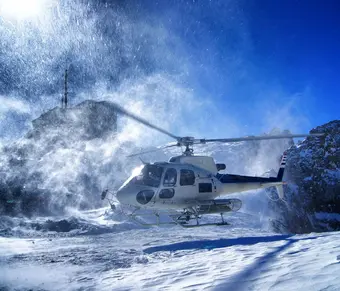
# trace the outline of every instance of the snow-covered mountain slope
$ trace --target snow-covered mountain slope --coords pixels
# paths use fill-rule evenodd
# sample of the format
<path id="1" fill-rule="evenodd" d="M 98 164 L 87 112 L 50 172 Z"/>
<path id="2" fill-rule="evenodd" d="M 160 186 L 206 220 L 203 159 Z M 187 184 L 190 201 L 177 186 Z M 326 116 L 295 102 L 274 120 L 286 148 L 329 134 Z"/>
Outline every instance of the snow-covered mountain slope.
<path id="1" fill-rule="evenodd" d="M 125 223 L 121 224 L 121 230 L 100 235 L 72 235 L 65 237 L 60 237 L 50 234 L 39 238 L 0 238 L 0 290 L 160 290 L 339 290 L 340 279 L 338 275 L 340 263 L 340 233 L 336 232 L 323 234 L 293 235 L 279 235 L 259 229 L 250 218 L 237 214 L 232 220 L 232 226 L 185 229 L 179 226 L 123 230 Z"/>
<path id="2" fill-rule="evenodd" d="M 271 203 L 276 213 L 280 213 L 279 223 L 278 228 L 287 231 L 298 233 L 317 231 L 340 230 L 340 120 L 336 120 L 311 130 L 312 133 L 324 133 L 325 136 L 318 138 L 307 138 L 302 142 L 289 148 L 287 162 L 285 180 L 289 182 L 285 189 L 287 204 L 281 202 Z"/>

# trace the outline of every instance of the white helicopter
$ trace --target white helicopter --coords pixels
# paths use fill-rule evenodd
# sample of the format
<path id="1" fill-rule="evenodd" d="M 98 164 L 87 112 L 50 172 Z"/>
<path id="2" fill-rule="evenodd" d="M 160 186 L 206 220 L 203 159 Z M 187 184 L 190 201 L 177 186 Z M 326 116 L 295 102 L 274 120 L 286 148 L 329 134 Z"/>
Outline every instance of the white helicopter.
<path id="1" fill-rule="evenodd" d="M 201 226 L 200 219 L 204 214 L 221 214 L 221 222 L 213 225 L 224 225 L 229 224 L 224 220 L 223 213 L 238 211 L 242 205 L 241 199 L 215 199 L 222 195 L 276 186 L 280 199 L 283 199 L 283 177 L 287 156 L 283 154 L 279 170 L 277 176 L 269 178 L 218 173 L 226 168 L 225 164 L 216 163 L 212 157 L 206 156 L 193 156 L 193 146 L 197 144 L 204 144 L 214 142 L 228 143 L 246 141 L 279 139 L 294 138 L 310 136 L 319 136 L 323 134 L 292 134 L 265 136 L 251 136 L 236 138 L 208 139 L 196 139 L 192 137 L 179 137 L 129 112 L 120 106 L 112 103 L 117 112 L 175 139 L 176 143 L 171 143 L 153 150 L 131 155 L 135 156 L 171 147 L 184 146 L 186 150 L 179 156 L 171 157 L 168 162 L 145 163 L 140 169 L 132 174 L 116 192 L 111 192 L 107 189 L 102 192 L 101 198 L 109 200 L 112 210 L 117 209 L 113 202 L 117 201 L 122 205 L 132 207 L 133 211 L 129 216 L 133 218 L 140 217 L 142 213 L 138 214 L 139 210 L 150 209 L 157 218 L 157 225 L 162 224 L 158 221 L 160 213 L 170 211 L 169 217 L 171 217 L 173 223 L 186 227 Z M 106 197 L 108 193 L 112 194 L 111 198 Z"/>

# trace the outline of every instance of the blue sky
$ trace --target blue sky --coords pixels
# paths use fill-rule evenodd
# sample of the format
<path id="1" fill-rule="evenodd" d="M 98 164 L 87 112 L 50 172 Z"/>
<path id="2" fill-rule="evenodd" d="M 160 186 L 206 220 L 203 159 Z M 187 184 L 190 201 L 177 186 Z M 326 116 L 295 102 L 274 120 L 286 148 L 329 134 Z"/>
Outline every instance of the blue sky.
<path id="1" fill-rule="evenodd" d="M 302 116 L 300 130 L 306 130 L 339 117 L 340 103 L 340 78 L 338 72 L 340 61 L 340 20 L 338 16 L 340 1 L 285 1 L 198 1 L 194 4 L 171 2 L 166 9 L 177 9 L 177 21 L 169 21 L 168 11 L 164 12 L 164 18 L 175 32 L 180 34 L 188 46 L 187 51 L 195 51 L 200 58 L 196 61 L 208 70 L 198 68 L 198 73 L 193 78 L 209 93 L 211 98 L 225 108 L 233 108 L 236 117 L 258 125 L 249 127 L 251 131 L 258 131 L 263 128 L 258 121 L 258 107 L 281 108 L 291 104 L 287 114 Z"/>
<path id="2" fill-rule="evenodd" d="M 310 100 L 307 113 L 313 125 L 324 123 L 331 119 L 339 118 L 340 100 L 339 78 L 338 70 L 340 63 L 339 53 L 340 47 L 340 21 L 338 13 L 340 8 L 340 2 L 328 0 L 324 1 L 263 1 L 255 1 L 247 10 L 253 47 L 251 57 L 254 65 L 263 69 L 263 74 L 272 82 L 278 82 L 290 92 L 303 92 L 305 88 L 309 90 Z"/>
<path id="3" fill-rule="evenodd" d="M 339 77 L 337 73 L 340 63 L 340 21 L 338 15 L 340 1 L 273 1 L 267 0 L 217 1 L 144 1 L 140 0 L 120 1 L 88 1 L 91 5 L 76 4 L 67 0 L 58 0 L 58 9 L 41 19 L 48 22 L 42 24 L 33 19 L 22 21 L 4 14 L 0 19 L 0 29 L 3 36 L 0 48 L 2 54 L 0 60 L 0 96 L 12 111 L 0 110 L 0 136 L 22 131 L 31 117 L 40 112 L 29 112 L 35 105 L 45 110 L 58 104 L 57 98 L 48 96 L 59 96 L 62 85 L 62 73 L 65 65 L 69 66 L 70 86 L 75 96 L 85 92 L 97 92 L 98 83 L 105 84 L 105 89 L 113 91 L 127 80 L 140 78 L 157 73 L 172 76 L 181 82 L 181 86 L 191 88 L 196 99 L 210 102 L 220 114 L 207 114 L 209 121 L 222 127 L 231 126 L 238 129 L 231 132 L 235 134 L 257 134 L 275 127 L 288 128 L 294 131 L 307 131 L 316 126 L 339 118 Z M 4 99 L 8 97 L 24 102 L 22 106 Z M 173 129 L 181 128 L 182 124 L 177 124 Z M 198 117 L 192 112 L 191 120 Z"/>

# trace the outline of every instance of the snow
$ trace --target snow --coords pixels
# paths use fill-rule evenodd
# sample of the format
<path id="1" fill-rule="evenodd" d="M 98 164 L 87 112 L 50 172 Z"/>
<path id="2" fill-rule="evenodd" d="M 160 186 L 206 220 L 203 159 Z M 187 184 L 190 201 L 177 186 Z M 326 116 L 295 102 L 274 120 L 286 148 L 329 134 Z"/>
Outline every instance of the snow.
<path id="1" fill-rule="evenodd" d="M 340 264 L 340 232 L 332 232 L 320 234 L 313 233 L 304 235 L 277 235 L 265 229 L 258 218 L 248 214 L 238 213 L 226 217 L 232 226 L 209 226 L 191 229 L 186 229 L 179 226 L 143 228 L 136 225 L 133 229 L 130 222 L 120 216 L 120 220 L 112 221 L 100 211 L 82 213 L 82 219 L 88 218 L 88 223 L 99 224 L 112 230 L 101 234 L 71 233 L 64 237 L 52 232 L 46 233 L 42 236 L 33 236 L 28 238 L 8 237 L 0 237 L 0 288 L 59 290 L 325 290 L 338 290 L 340 279 L 338 275 Z M 120 225 L 119 229 L 111 227 Z"/>
<path id="2" fill-rule="evenodd" d="M 216 226 L 188 229 L 177 226 L 143 227 L 117 214 L 107 213 L 107 208 L 80 212 L 80 203 L 86 201 L 89 206 L 100 207 L 99 193 L 109 185 L 114 190 L 140 162 L 137 158 L 125 159 L 126 154 L 135 151 L 136 147 L 133 143 L 120 144 L 120 137 L 90 135 L 97 130 L 90 130 L 77 134 L 67 131 L 52 131 L 47 135 L 38 136 L 43 123 L 50 125 L 49 118 L 36 119 L 35 129 L 25 138 L 3 152 L 1 164 L 9 178 L 19 176 L 26 181 L 25 190 L 31 186 L 35 195 L 38 189 L 51 189 L 53 195 L 48 208 L 55 206 L 63 207 L 62 211 L 51 211 L 55 216 L 30 218 L 4 216 L 0 216 L 0 289 L 67 290 L 273 290 L 339 290 L 340 279 L 338 275 L 340 259 L 339 231 L 320 234 L 313 233 L 304 235 L 278 234 L 270 230 L 271 221 L 276 219 L 268 205 L 269 198 L 274 200 L 269 193 L 262 191 L 240 193 L 227 197 L 241 199 L 244 205 L 239 213 L 224 216 L 231 226 Z M 198 145 L 195 149 L 196 154 L 207 154 L 227 164 L 227 173 L 257 175 L 278 167 L 278 159 L 290 143 L 273 142 L 252 144 L 244 143 L 211 145 Z M 313 169 L 312 150 L 301 145 L 301 151 L 294 151 L 297 165 Z M 146 161 L 158 161 L 178 154 L 178 148 L 146 155 Z M 330 183 L 338 177 L 339 171 L 325 169 L 323 179 Z M 288 188 L 297 195 L 302 186 L 298 184 L 290 184 Z M 76 203 L 67 204 L 68 193 L 74 193 Z M 329 214 L 317 213 L 315 218 L 323 220 Z M 314 178 L 309 174 L 304 176 L 304 182 L 311 182 Z M 314 215 L 310 214 L 309 219 L 312 225 Z M 76 118 L 81 126 L 84 120 Z M 322 162 L 325 153 L 320 153 Z M 211 219 L 220 218 L 214 215 Z"/>

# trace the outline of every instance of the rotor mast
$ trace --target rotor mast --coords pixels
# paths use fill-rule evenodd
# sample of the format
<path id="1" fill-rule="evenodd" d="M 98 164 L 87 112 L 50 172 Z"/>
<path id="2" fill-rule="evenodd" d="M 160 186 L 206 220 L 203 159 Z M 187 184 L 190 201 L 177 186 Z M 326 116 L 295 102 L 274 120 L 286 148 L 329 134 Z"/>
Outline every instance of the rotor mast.
<path id="1" fill-rule="evenodd" d="M 194 137 L 182 137 L 177 139 L 178 143 L 176 144 L 179 146 L 185 146 L 185 150 L 183 151 L 183 155 L 186 156 L 192 156 L 193 154 L 193 145 L 195 142 L 196 141 Z"/>
<path id="2" fill-rule="evenodd" d="M 185 148 L 186 146 L 184 153 L 183 151 L 183 155 L 188 156 L 192 156 L 193 154 L 193 149 L 191 144 L 186 144 Z"/>

